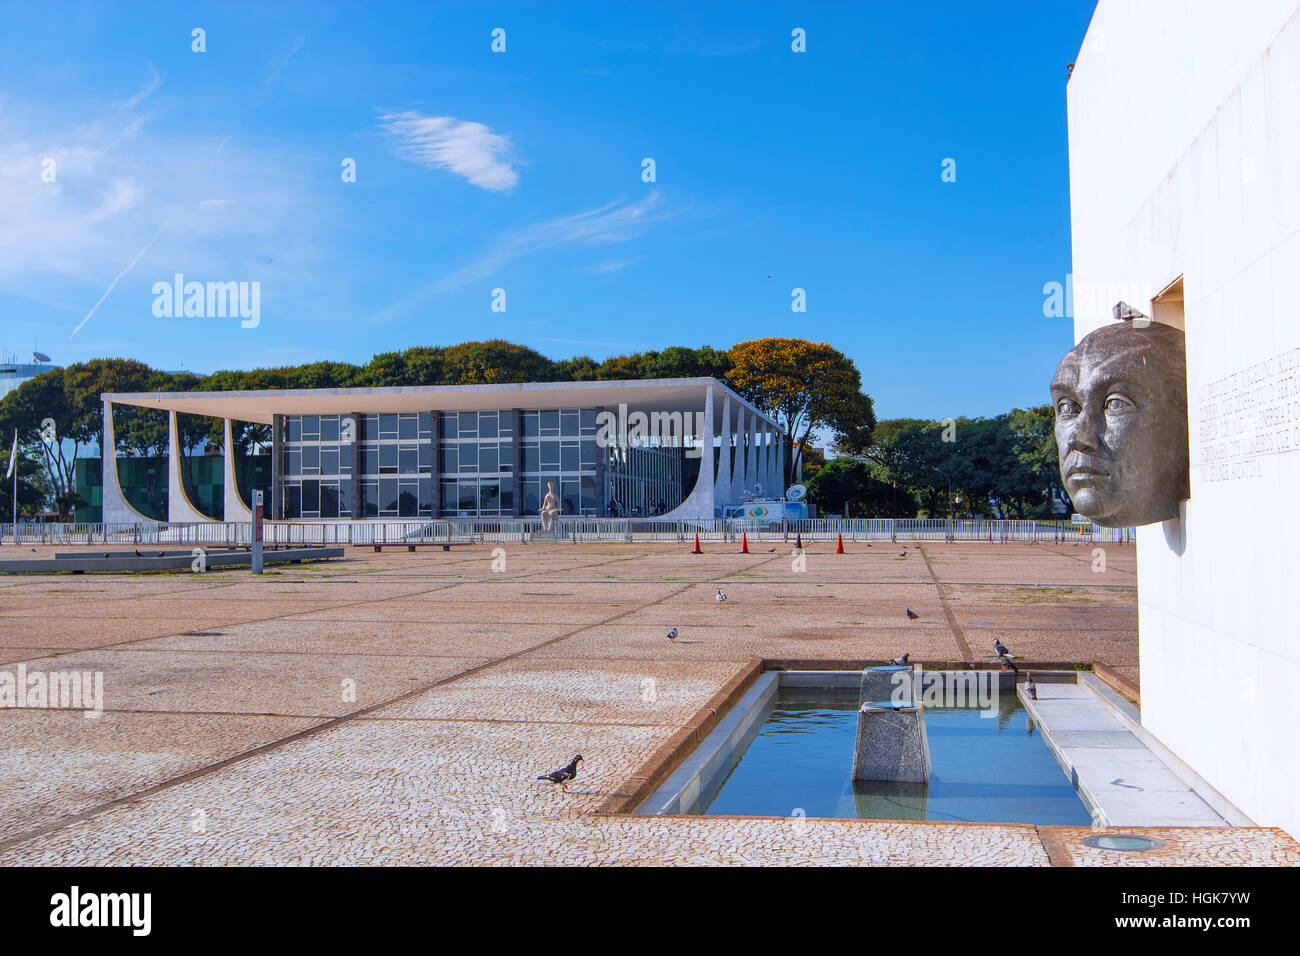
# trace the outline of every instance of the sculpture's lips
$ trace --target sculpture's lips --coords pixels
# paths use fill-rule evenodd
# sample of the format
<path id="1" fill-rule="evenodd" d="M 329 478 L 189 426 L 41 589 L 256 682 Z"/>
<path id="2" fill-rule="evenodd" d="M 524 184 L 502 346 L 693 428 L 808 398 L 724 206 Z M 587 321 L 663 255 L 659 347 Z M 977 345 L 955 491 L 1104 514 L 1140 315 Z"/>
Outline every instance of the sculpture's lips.
<path id="1" fill-rule="evenodd" d="M 1067 469 L 1065 476 L 1067 480 L 1072 479 L 1083 481 L 1110 478 L 1110 473 L 1095 466 L 1080 463 L 1072 466 Z"/>

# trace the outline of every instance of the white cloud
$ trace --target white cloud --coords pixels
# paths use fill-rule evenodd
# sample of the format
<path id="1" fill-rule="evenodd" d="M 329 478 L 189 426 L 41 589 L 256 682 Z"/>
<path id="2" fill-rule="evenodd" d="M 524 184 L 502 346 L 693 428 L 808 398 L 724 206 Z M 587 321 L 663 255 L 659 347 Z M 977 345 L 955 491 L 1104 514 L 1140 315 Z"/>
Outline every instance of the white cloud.
<path id="1" fill-rule="evenodd" d="M 511 191 L 518 183 L 519 177 L 512 165 L 511 142 L 504 136 L 493 132 L 485 124 L 444 116 L 426 116 L 410 111 L 383 115 L 381 127 L 398 141 L 398 156 L 426 167 L 447 169 L 479 187 L 491 191 Z"/>
<path id="2" fill-rule="evenodd" d="M 366 321 L 381 321 L 406 312 L 428 300 L 456 290 L 495 274 L 514 261 L 554 247 L 576 243 L 609 243 L 629 241 L 639 236 L 647 224 L 670 217 L 673 213 L 657 210 L 661 195 L 655 190 L 640 202 L 630 204 L 617 200 L 592 210 L 526 227 L 505 235 L 479 257 L 370 315 Z"/>
<path id="3" fill-rule="evenodd" d="M 301 182 L 302 156 L 245 149 L 237 139 L 219 156 L 216 143 L 220 130 L 201 138 L 158 127 L 138 106 L 157 85 L 153 80 L 128 100 L 30 103 L 20 110 L 9 100 L 0 111 L 0 260 L 0 290 L 68 313 L 67 332 L 86 326 L 77 337 L 78 343 L 105 321 L 107 311 L 149 314 L 149 283 L 179 271 L 201 278 L 242 279 L 269 257 L 303 266 L 315 261 L 321 222 L 333 207 Z M 45 159 L 53 159 L 54 183 L 41 180 Z M 287 283 L 292 279 L 282 267 L 277 273 Z"/>
<path id="4" fill-rule="evenodd" d="M 113 104 L 114 109 L 125 110 L 133 109 L 156 91 L 162 84 L 162 76 L 153 64 L 148 64 L 152 75 L 151 79 L 135 94 L 127 100 Z"/>
<path id="5" fill-rule="evenodd" d="M 619 259 L 611 259 L 580 268 L 578 272 L 587 275 L 603 275 L 617 271 L 636 261 L 636 258 L 621 258 Z"/>

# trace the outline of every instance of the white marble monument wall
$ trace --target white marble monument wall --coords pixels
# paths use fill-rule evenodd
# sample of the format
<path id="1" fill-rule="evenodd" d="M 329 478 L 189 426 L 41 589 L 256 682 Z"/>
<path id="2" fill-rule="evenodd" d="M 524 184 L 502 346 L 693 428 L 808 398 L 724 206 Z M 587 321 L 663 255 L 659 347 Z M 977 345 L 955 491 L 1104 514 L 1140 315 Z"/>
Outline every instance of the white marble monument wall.
<path id="1" fill-rule="evenodd" d="M 1142 723 L 1216 790 L 1257 824 L 1279 826 L 1300 837 L 1300 545 L 1293 531 L 1300 478 L 1300 312 L 1295 291 L 1300 264 L 1300 6 L 1291 0 L 1228 4 L 1197 0 L 1101 0 L 1068 84 L 1075 341 L 1109 320 L 1108 310 L 1119 299 L 1186 330 L 1191 483 L 1181 519 L 1138 529 L 1138 589 Z M 1181 294 L 1152 301 L 1181 277 Z"/>

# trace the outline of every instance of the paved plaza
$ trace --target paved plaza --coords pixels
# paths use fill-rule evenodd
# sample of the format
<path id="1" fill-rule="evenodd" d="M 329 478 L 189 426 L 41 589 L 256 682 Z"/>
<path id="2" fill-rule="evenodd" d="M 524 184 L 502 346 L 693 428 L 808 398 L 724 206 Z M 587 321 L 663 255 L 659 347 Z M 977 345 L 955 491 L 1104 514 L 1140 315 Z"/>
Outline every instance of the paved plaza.
<path id="1" fill-rule="evenodd" d="M 994 636 L 1032 662 L 1103 662 L 1138 683 L 1137 613 L 1134 548 L 1107 544 L 1102 573 L 1088 544 L 891 544 L 811 545 L 803 572 L 794 572 L 788 546 L 708 544 L 698 557 L 681 544 L 476 545 L 445 552 L 348 549 L 346 560 L 284 567 L 257 578 L 245 571 L 0 578 L 0 670 L 103 672 L 103 715 L 48 708 L 0 709 L 0 864 L 666 864 L 1020 864 L 1027 865 L 1300 863 L 1300 848 L 1278 829 L 1150 829 L 1166 846 L 1146 855 L 1091 850 L 1079 842 L 1088 831 L 1069 827 L 703 817 L 642 817 L 607 813 L 609 798 L 753 660 L 884 660 L 905 652 L 925 662 L 988 661 Z M 535 779 L 578 753 L 587 758 L 568 794 Z M 0 548 L 4 558 L 50 556 L 54 549 Z M 495 548 L 504 550 L 504 570 L 493 570 Z"/>

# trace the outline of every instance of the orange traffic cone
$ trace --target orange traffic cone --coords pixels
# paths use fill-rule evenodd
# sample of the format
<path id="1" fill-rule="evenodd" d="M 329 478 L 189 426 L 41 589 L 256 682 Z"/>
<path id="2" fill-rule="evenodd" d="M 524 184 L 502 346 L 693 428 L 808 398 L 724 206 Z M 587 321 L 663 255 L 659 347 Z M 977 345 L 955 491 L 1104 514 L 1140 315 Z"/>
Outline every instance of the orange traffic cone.
<path id="1" fill-rule="evenodd" d="M 837 535 L 837 543 L 836 554 L 844 554 L 845 552 L 842 539 L 842 533 Z"/>
<path id="2" fill-rule="evenodd" d="M 747 541 L 747 532 L 742 532 L 742 542 L 741 553 L 746 554 L 750 553 L 748 548 Z"/>
<path id="3" fill-rule="evenodd" d="M 700 545 L 699 535 L 697 531 L 694 538 L 694 548 L 691 554 L 702 554 Z"/>

